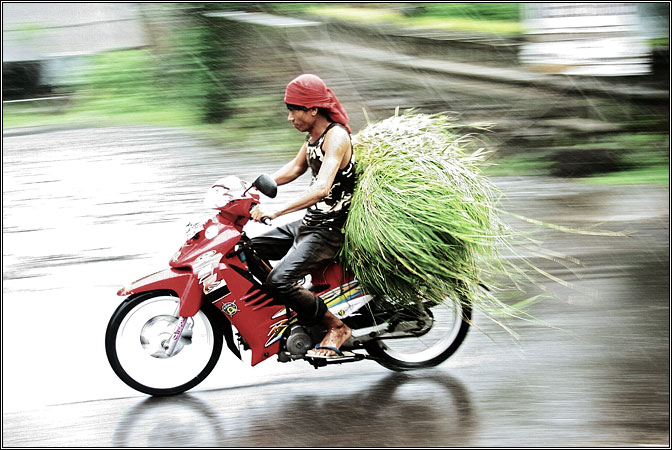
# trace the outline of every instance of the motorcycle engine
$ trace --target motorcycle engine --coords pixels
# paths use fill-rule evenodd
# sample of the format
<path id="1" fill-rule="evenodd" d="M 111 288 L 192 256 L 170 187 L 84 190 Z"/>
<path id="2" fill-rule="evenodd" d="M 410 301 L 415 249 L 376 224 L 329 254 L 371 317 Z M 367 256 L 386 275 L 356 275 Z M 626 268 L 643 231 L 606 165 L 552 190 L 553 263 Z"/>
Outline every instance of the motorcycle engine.
<path id="1" fill-rule="evenodd" d="M 312 339 L 304 330 L 300 325 L 295 325 L 291 330 L 286 342 L 286 347 L 290 354 L 295 355 L 304 355 L 313 345 Z"/>

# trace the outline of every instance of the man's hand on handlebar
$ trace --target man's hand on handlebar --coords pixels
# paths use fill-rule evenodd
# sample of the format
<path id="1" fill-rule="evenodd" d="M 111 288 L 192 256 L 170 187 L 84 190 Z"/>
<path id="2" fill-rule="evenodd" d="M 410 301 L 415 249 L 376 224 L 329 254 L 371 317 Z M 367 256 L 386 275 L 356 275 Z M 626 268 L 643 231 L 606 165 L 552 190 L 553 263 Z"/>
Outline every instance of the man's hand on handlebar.
<path id="1" fill-rule="evenodd" d="M 263 208 L 261 205 L 257 205 L 252 208 L 250 212 L 252 219 L 258 222 L 269 224 L 270 220 L 276 218 L 276 212 L 273 210 L 267 208 Z"/>

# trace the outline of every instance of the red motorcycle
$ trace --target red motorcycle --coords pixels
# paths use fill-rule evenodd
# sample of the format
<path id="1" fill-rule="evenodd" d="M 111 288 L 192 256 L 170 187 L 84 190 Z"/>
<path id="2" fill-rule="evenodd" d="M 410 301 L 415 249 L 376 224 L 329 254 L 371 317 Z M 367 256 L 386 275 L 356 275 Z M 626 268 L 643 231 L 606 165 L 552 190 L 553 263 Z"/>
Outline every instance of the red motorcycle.
<path id="1" fill-rule="evenodd" d="M 327 330 L 320 326 L 305 327 L 298 323 L 296 314 L 266 292 L 263 284 L 273 265 L 255 254 L 250 239 L 243 230 L 250 219 L 250 209 L 261 201 L 259 193 L 274 198 L 278 188 L 271 176 L 262 175 L 251 184 L 231 175 L 219 181 L 207 192 L 206 201 L 217 213 L 203 224 L 190 225 L 188 239 L 169 262 L 169 268 L 144 277 L 119 290 L 118 295 L 126 297 L 112 315 L 107 328 L 105 340 L 107 357 L 115 373 L 130 387 L 149 395 L 170 395 L 184 392 L 198 385 L 214 368 L 225 344 L 241 360 L 240 348 L 251 351 L 251 362 L 253 366 L 276 354 L 279 362 L 305 360 L 317 368 L 328 364 L 352 362 L 370 359 L 392 370 L 401 371 L 438 365 L 451 356 L 464 340 L 469 327 L 472 309 L 458 301 L 447 301 L 439 305 L 420 305 L 413 311 L 384 306 L 385 302 L 375 301 L 363 290 L 358 281 L 336 262 L 311 275 L 304 286 L 320 296 L 331 311 L 352 329 L 352 336 L 342 347 L 343 355 L 335 357 L 311 357 L 305 353 L 322 340 Z"/>

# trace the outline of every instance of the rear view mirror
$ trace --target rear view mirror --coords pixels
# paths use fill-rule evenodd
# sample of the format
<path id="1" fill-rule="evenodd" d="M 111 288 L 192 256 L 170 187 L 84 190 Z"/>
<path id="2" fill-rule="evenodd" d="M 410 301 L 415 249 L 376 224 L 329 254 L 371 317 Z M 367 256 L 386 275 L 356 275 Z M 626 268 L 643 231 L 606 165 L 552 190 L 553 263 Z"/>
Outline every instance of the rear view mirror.
<path id="1" fill-rule="evenodd" d="M 266 174 L 262 174 L 251 184 L 263 194 L 271 198 L 275 198 L 277 194 L 277 184 L 274 179 L 270 176 Z"/>

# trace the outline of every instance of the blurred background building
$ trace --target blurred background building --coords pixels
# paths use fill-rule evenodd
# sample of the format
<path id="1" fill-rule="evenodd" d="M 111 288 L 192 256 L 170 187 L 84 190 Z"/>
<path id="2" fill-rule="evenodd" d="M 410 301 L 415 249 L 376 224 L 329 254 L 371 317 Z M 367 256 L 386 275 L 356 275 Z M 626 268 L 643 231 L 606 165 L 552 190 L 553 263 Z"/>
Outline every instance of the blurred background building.
<path id="1" fill-rule="evenodd" d="M 573 75 L 617 76 L 648 74 L 651 70 L 652 54 L 646 31 L 649 22 L 641 18 L 648 12 L 643 3 L 578 3 L 534 3 L 523 5 L 525 26 L 527 30 L 526 44 L 521 47 L 520 60 L 533 68 L 550 73 Z"/>
<path id="2" fill-rule="evenodd" d="M 147 45 L 145 30 L 138 5 L 131 3 L 3 3 L 3 100 L 50 94 L 54 88 L 75 84 L 81 81 L 81 76 L 86 70 L 90 56 L 104 52 L 123 49 L 141 48 Z"/>

